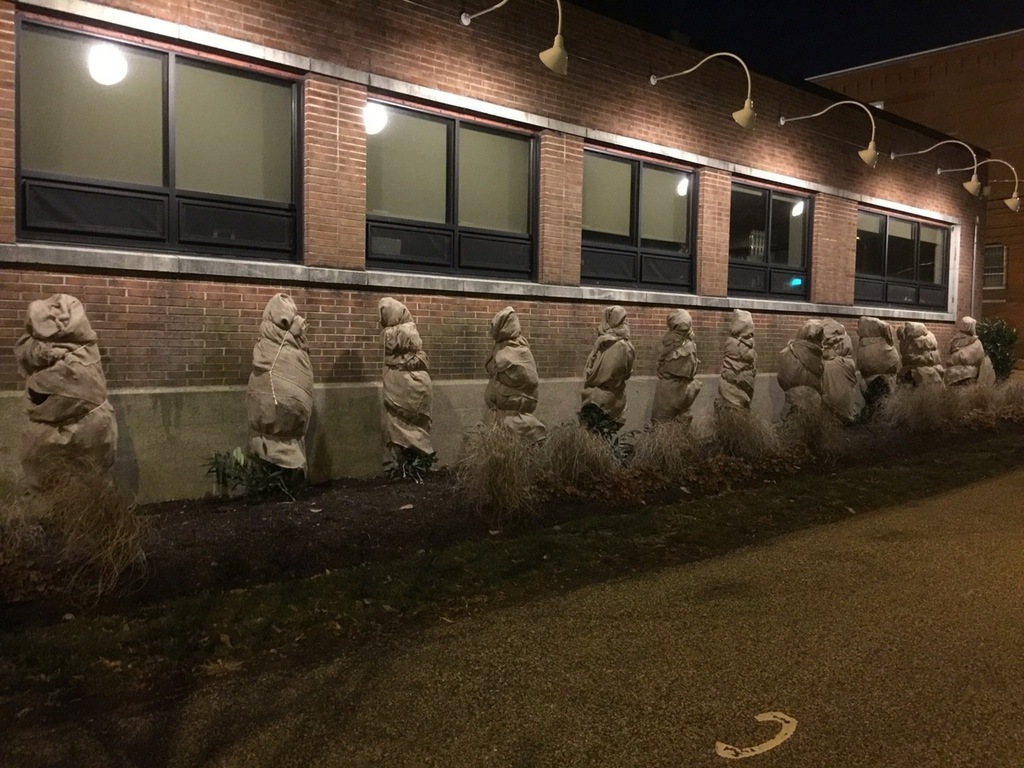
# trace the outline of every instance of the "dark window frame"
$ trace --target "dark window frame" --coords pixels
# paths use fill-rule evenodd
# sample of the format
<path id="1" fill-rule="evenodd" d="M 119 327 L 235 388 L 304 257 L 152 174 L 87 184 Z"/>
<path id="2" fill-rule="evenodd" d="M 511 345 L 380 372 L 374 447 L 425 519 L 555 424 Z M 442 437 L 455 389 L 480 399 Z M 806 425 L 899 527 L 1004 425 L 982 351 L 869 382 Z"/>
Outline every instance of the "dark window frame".
<path id="1" fill-rule="evenodd" d="M 990 291 L 1001 291 L 1006 289 L 1007 283 L 1008 247 L 1004 244 L 994 243 L 983 246 L 983 275 L 982 284 L 983 290 Z M 996 248 L 1002 265 L 998 271 L 990 269 L 987 262 L 990 252 L 996 252 Z M 985 285 L 989 278 L 994 276 L 999 278 L 999 285 Z"/>
<path id="2" fill-rule="evenodd" d="M 445 223 L 427 222 L 366 212 L 366 265 L 368 269 L 407 271 L 422 273 L 487 277 L 533 281 L 537 280 L 539 211 L 539 141 L 536 133 L 451 113 L 433 111 L 406 103 L 400 103 L 372 96 L 367 101 L 420 118 L 444 123 L 447 127 L 446 150 L 446 219 Z M 459 221 L 459 129 L 463 126 L 475 130 L 526 139 L 529 144 L 527 230 L 525 234 L 461 225 Z M 400 248 L 409 247 L 409 253 L 389 253 L 385 243 L 398 243 Z M 476 260 L 486 250 L 489 256 L 483 261 Z"/>
<path id="3" fill-rule="evenodd" d="M 883 223 L 880 235 L 883 247 L 881 276 L 864 272 L 858 268 L 859 252 L 855 256 L 855 291 L 854 300 L 856 304 L 905 307 L 910 306 L 941 311 L 948 310 L 948 296 L 951 266 L 952 229 L 950 225 L 925 219 L 893 214 L 883 210 L 859 208 L 857 213 L 880 217 Z M 942 283 L 930 283 L 917 278 L 911 280 L 888 276 L 889 264 L 889 225 L 891 220 L 912 224 L 914 257 L 913 271 L 916 277 L 920 271 L 921 244 L 920 229 L 922 225 L 945 231 L 945 244 L 943 278 Z"/>
<path id="4" fill-rule="evenodd" d="M 66 26 L 32 16 L 17 18 L 18 54 L 16 58 L 16 130 L 17 238 L 24 241 L 116 247 L 131 250 L 153 250 L 194 255 L 298 261 L 302 250 L 301 214 L 302 208 L 302 96 L 298 78 L 284 73 L 255 68 L 220 57 L 206 57 L 175 47 L 79 26 Z M 81 39 L 109 42 L 162 58 L 163 185 L 150 185 L 23 168 L 21 152 L 21 40 L 24 26 Z M 228 74 L 287 86 L 291 92 L 291 202 L 283 202 L 202 192 L 177 187 L 175 178 L 174 95 L 175 64 L 178 60 Z M 43 213 L 69 207 L 76 199 L 97 218 L 93 221 L 71 221 L 66 217 L 47 218 Z M 144 206 L 150 206 L 149 229 L 110 225 L 111 218 L 140 219 Z M 186 222 L 205 221 L 202 230 L 187 231 Z"/>
<path id="5" fill-rule="evenodd" d="M 644 288 L 652 290 L 691 293 L 695 291 L 694 280 L 696 257 L 698 194 L 697 172 L 693 167 L 673 165 L 664 161 L 588 147 L 583 152 L 629 163 L 631 171 L 630 204 L 630 233 L 627 238 L 582 229 L 581 284 Z M 687 174 L 689 181 L 687 221 L 688 241 L 682 250 L 662 241 L 646 240 L 641 237 L 641 209 L 643 172 L 645 168 Z"/>
<path id="6" fill-rule="evenodd" d="M 805 301 L 809 299 L 811 272 L 813 260 L 812 248 L 814 197 L 805 191 L 754 183 L 745 179 L 733 179 L 730 188 L 730 212 L 729 235 L 731 241 L 732 214 L 731 201 L 734 188 L 740 187 L 766 194 L 763 214 L 764 220 L 765 261 L 761 263 L 729 257 L 727 292 L 729 296 Z M 798 198 L 804 203 L 804 266 L 800 268 L 772 263 L 770 249 L 772 241 L 772 210 L 773 198 L 777 194 Z M 745 287 L 744 277 L 756 279 L 764 287 L 756 289 Z"/>

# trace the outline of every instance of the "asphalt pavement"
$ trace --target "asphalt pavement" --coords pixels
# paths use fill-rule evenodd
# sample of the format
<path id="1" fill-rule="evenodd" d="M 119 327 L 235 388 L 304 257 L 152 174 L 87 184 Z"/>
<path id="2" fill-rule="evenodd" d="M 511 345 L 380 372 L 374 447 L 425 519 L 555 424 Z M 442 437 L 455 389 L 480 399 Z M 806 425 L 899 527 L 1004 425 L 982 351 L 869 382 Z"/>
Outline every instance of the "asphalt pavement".
<path id="1" fill-rule="evenodd" d="M 386 656 L 346 658 L 297 676 L 218 681 L 164 711 L 133 711 L 22 735 L 8 749 L 9 765 L 306 767 L 345 768 L 367 766 L 691 768 L 715 766 L 878 768 L 1021 768 L 1024 758 L 1024 470 L 945 494 L 793 534 L 763 546 L 437 627 Z"/>

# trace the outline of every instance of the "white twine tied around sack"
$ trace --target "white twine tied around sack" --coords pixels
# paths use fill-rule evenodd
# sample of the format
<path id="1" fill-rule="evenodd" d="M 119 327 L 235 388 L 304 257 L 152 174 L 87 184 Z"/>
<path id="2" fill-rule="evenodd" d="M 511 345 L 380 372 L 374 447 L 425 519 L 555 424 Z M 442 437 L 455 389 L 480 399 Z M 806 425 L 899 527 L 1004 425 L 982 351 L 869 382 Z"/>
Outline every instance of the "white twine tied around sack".
<path id="1" fill-rule="evenodd" d="M 287 336 L 285 336 L 280 343 L 272 365 L 269 371 L 271 392 L 275 406 L 279 405 L 274 386 L 274 369 L 286 342 Z M 294 336 L 289 328 L 285 332 L 287 335 Z"/>

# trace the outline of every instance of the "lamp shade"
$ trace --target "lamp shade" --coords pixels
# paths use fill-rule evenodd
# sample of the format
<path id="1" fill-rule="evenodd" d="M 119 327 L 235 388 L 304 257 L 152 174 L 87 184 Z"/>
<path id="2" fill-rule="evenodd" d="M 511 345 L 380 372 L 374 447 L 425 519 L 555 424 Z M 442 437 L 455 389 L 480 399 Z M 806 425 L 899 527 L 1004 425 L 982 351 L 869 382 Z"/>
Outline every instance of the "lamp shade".
<path id="1" fill-rule="evenodd" d="M 1003 202 L 1010 211 L 1014 212 L 1018 212 L 1020 208 L 1020 201 L 1019 197 L 1015 196 L 1010 198 L 1004 199 Z"/>
<path id="2" fill-rule="evenodd" d="M 878 157 L 878 153 L 876 149 L 875 143 L 873 140 L 869 142 L 868 147 L 858 152 L 858 155 L 865 164 L 872 168 L 876 166 Z"/>
<path id="3" fill-rule="evenodd" d="M 736 123 L 745 129 L 751 128 L 756 117 L 756 113 L 754 112 L 752 100 L 748 98 L 745 101 L 743 108 L 732 113 L 732 117 Z"/>
<path id="4" fill-rule="evenodd" d="M 975 197 L 978 197 L 981 191 L 982 186 L 978 178 L 977 173 L 974 173 L 969 181 L 963 183 L 964 189 L 970 194 Z"/>
<path id="5" fill-rule="evenodd" d="M 568 55 L 564 47 L 563 39 L 561 34 L 557 34 L 554 39 L 553 46 L 540 53 L 539 58 L 546 67 L 557 74 L 564 76 L 567 75 Z"/>

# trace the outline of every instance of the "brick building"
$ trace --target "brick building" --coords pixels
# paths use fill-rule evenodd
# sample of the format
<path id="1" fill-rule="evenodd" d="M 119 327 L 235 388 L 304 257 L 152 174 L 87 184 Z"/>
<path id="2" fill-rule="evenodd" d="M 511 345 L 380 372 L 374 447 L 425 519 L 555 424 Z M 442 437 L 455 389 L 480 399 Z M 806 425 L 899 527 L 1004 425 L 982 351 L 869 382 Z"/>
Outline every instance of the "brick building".
<path id="1" fill-rule="evenodd" d="M 0 336 L 9 348 L 20 335 L 27 302 L 61 291 L 81 298 L 97 331 L 119 424 L 118 477 L 145 500 L 198 495 L 209 488 L 202 464 L 213 452 L 244 443 L 244 390 L 261 312 L 270 295 L 286 290 L 306 315 L 318 391 L 308 444 L 312 479 L 379 472 L 382 458 L 378 383 L 383 362 L 375 304 L 385 294 L 404 300 L 419 323 L 435 381 L 434 438 L 442 463 L 454 460 L 465 428 L 481 420 L 489 319 L 504 305 L 516 306 L 542 377 L 540 418 L 567 421 L 578 406 L 579 379 L 604 305 L 626 306 L 638 352 L 627 426 L 640 426 L 648 414 L 659 339 L 669 310 L 682 305 L 693 313 L 709 403 L 732 307 L 750 309 L 757 324 L 760 408 L 772 408 L 776 354 L 809 317 L 836 316 L 854 333 L 860 314 L 926 321 L 945 346 L 956 317 L 978 311 L 982 269 L 973 247 L 984 223 L 984 205 L 965 193 L 958 175 L 936 177 L 931 156 L 888 163 L 888 150 L 918 150 L 943 136 L 878 111 L 878 166 L 870 169 L 857 155 L 869 140 L 869 117 L 858 105 L 837 107 L 818 118 L 780 126 L 778 115 L 809 115 L 837 102 L 836 94 L 753 76 L 754 130 L 743 130 L 729 116 L 744 104 L 744 69 L 726 57 L 710 60 L 694 73 L 651 86 L 648 78 L 692 67 L 704 54 L 566 4 L 562 29 L 570 57 L 567 77 L 552 74 L 537 58 L 553 41 L 558 11 L 550 0 L 520 0 L 462 26 L 463 0 L 295 2 L 0 0 Z M 25 394 L 12 357 L 0 370 L 0 474 L 14 478 Z M 107 55 L 119 72 L 90 74 L 85 62 Z M 857 272 L 859 242 L 879 269 Z"/>
<path id="2" fill-rule="evenodd" d="M 884 110 L 925 125 L 988 150 L 993 158 L 1003 159 L 1024 174 L 1024 139 L 1020 127 L 1024 121 L 1024 29 L 819 76 L 810 80 L 861 101 L 884 104 Z M 1013 173 L 1003 165 L 993 162 L 982 167 L 980 177 L 988 183 L 987 223 L 981 243 L 984 265 L 983 315 L 1003 317 L 1019 329 L 1024 329 L 1024 216 L 1011 211 L 999 201 L 1013 194 Z M 944 156 L 963 167 L 966 154 Z"/>

